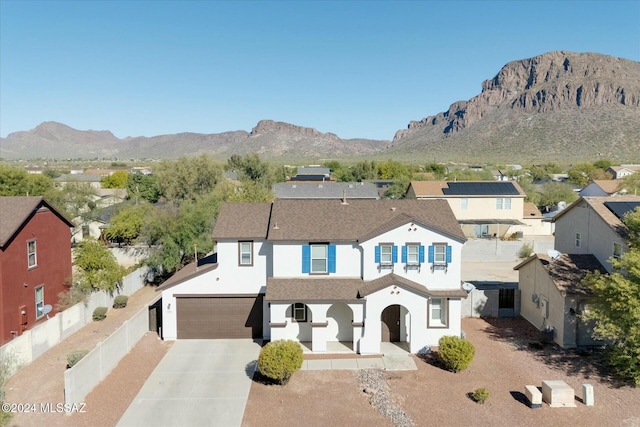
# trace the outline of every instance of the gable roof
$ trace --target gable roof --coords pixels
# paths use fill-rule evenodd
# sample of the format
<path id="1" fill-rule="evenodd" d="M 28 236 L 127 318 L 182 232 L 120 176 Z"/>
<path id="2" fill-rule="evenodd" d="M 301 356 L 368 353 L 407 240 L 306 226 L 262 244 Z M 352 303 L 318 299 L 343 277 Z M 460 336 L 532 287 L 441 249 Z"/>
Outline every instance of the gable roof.
<path id="1" fill-rule="evenodd" d="M 273 185 L 272 189 L 276 193 L 276 197 L 282 199 L 326 199 L 330 198 L 337 199 L 342 199 L 346 192 L 346 199 L 358 199 L 362 198 L 375 199 L 379 198 L 377 187 L 373 183 L 365 182 L 325 182 L 321 183 L 305 182 L 282 182 Z"/>
<path id="2" fill-rule="evenodd" d="M 271 203 L 227 203 L 222 205 L 213 231 L 213 239 L 266 239 L 271 210 Z"/>
<path id="3" fill-rule="evenodd" d="M 381 233 L 412 221 L 459 241 L 464 242 L 466 239 L 446 200 L 350 200 L 346 205 L 338 200 L 289 200 L 277 199 L 273 203 L 267 239 L 273 241 L 365 241 L 372 232 Z"/>
<path id="4" fill-rule="evenodd" d="M 591 183 L 594 184 L 600 188 L 606 193 L 610 195 L 615 193 L 621 190 L 622 183 L 618 180 L 615 180 L 595 180 Z"/>
<path id="5" fill-rule="evenodd" d="M 554 222 L 565 215 L 577 206 L 580 206 L 586 204 L 613 230 L 622 238 L 627 238 L 629 230 L 615 213 L 605 205 L 605 203 L 626 202 L 636 202 L 640 201 L 640 196 L 630 195 L 618 195 L 614 196 L 606 196 L 581 198 L 577 200 L 553 217 Z"/>
<path id="6" fill-rule="evenodd" d="M 17 196 L 13 197 L 0 197 L 0 248 L 5 248 L 13 239 L 20 230 L 37 211 L 48 210 L 52 212 L 70 227 L 74 227 L 74 224 L 66 218 L 49 204 L 41 196 L 33 197 L 35 196 L 26 197 Z"/>
<path id="7" fill-rule="evenodd" d="M 543 218 L 542 214 L 535 204 L 531 202 L 524 202 L 523 209 L 523 218 Z"/>
<path id="8" fill-rule="evenodd" d="M 210 271 L 214 270 L 218 267 L 217 258 L 217 254 L 214 253 L 206 256 L 196 261 L 189 263 L 175 273 L 158 287 L 156 288 L 156 292 L 167 289 L 192 279 Z"/>
<path id="9" fill-rule="evenodd" d="M 454 182 L 446 181 L 412 181 L 410 185 L 417 197 L 440 197 L 444 196 L 461 197 L 511 196 L 524 197 L 524 193 L 517 183 L 512 181 L 458 181 Z"/>
<path id="10" fill-rule="evenodd" d="M 606 270 L 593 254 L 563 254 L 555 260 L 544 254 L 535 254 L 513 268 L 518 270 L 530 262 L 537 260 L 547 271 L 550 278 L 560 293 L 564 296 L 569 294 L 574 295 L 590 295 L 590 291 L 586 288 L 580 285 L 581 280 L 590 272 L 598 271 L 603 274 L 607 274 Z"/>

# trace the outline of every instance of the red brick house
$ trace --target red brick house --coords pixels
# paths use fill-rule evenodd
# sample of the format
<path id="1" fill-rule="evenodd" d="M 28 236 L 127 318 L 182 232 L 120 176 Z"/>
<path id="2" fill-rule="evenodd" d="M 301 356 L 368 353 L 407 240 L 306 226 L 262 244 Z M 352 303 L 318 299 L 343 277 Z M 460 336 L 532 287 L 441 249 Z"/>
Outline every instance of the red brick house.
<path id="1" fill-rule="evenodd" d="M 46 313 L 41 310 L 47 305 L 51 305 L 53 309 L 49 315 L 55 314 L 55 306 L 58 301 L 58 294 L 66 290 L 65 281 L 72 276 L 72 263 L 70 239 L 70 229 L 74 225 L 41 197 L 0 197 L 0 346 L 47 318 Z"/>

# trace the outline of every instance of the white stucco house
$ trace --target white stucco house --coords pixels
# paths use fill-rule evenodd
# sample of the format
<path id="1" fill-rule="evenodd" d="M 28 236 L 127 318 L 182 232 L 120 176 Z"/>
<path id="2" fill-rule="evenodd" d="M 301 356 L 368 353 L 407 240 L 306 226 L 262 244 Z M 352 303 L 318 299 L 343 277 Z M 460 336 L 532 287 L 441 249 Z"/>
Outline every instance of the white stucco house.
<path id="1" fill-rule="evenodd" d="M 188 338 L 251 338 L 267 340 L 290 339 L 305 343 L 314 352 L 327 352 L 329 342 L 341 342 L 357 353 L 376 354 L 381 352 L 381 342 L 398 342 L 414 353 L 426 346 L 435 345 L 443 335 L 460 335 L 461 301 L 468 293 L 461 288 L 461 250 L 466 239 L 446 200 L 279 200 L 269 203 L 240 203 L 222 205 L 213 234 L 217 247 L 217 253 L 183 269 L 161 286 L 163 311 L 163 337 L 170 340 Z"/>

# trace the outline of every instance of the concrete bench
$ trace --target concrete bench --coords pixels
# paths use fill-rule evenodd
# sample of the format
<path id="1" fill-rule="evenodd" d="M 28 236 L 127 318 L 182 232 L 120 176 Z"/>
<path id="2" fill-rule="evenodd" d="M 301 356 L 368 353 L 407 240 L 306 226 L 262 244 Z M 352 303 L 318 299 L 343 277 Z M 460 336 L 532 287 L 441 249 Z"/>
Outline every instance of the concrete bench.
<path id="1" fill-rule="evenodd" d="M 542 394 L 540 390 L 536 386 L 532 385 L 526 385 L 525 388 L 525 395 L 529 403 L 529 408 L 540 408 L 542 405 Z"/>

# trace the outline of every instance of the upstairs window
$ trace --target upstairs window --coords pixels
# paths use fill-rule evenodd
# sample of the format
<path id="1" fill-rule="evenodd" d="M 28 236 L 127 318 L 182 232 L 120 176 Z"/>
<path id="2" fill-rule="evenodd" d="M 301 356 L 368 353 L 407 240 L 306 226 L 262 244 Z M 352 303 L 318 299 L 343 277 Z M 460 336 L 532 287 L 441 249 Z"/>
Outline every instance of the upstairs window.
<path id="1" fill-rule="evenodd" d="M 580 248 L 581 246 L 581 233 L 576 233 L 575 236 L 575 247 Z"/>
<path id="2" fill-rule="evenodd" d="M 324 244 L 316 244 L 304 245 L 302 248 L 302 272 L 304 273 L 319 274 L 336 273 L 336 245 Z"/>
<path id="3" fill-rule="evenodd" d="M 496 198 L 496 209 L 499 210 L 510 210 L 511 208 L 511 198 Z"/>
<path id="4" fill-rule="evenodd" d="M 460 209 L 463 210 L 467 210 L 468 208 L 468 198 L 461 198 L 460 201 Z"/>
<path id="5" fill-rule="evenodd" d="M 402 248 L 402 262 L 408 265 L 418 265 L 424 262 L 424 246 L 422 246 L 417 243 L 409 243 Z"/>
<path id="6" fill-rule="evenodd" d="M 434 245 L 429 247 L 429 262 L 436 264 L 446 264 L 451 263 L 452 254 L 451 251 L 451 247 L 445 243 L 435 243 Z"/>
<path id="7" fill-rule="evenodd" d="M 617 259 L 619 259 L 622 255 L 622 245 L 619 243 L 614 243 L 613 246 L 613 257 Z"/>
<path id="8" fill-rule="evenodd" d="M 238 241 L 239 253 L 239 266 L 252 266 L 253 264 L 252 250 L 253 242 L 251 241 Z"/>
<path id="9" fill-rule="evenodd" d="M 37 266 L 37 255 L 36 242 L 37 241 L 33 240 L 27 242 L 28 267 L 28 268 L 32 268 Z"/>
<path id="10" fill-rule="evenodd" d="M 375 247 L 375 263 L 385 266 L 391 267 L 395 263 L 397 263 L 397 246 L 395 246 L 391 243 L 382 243 Z"/>

